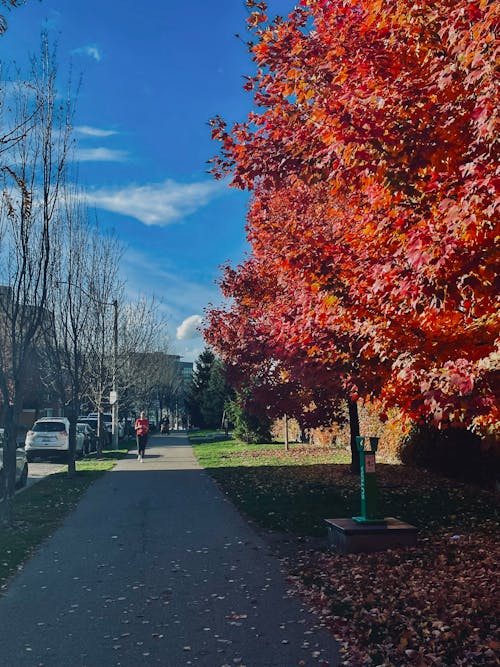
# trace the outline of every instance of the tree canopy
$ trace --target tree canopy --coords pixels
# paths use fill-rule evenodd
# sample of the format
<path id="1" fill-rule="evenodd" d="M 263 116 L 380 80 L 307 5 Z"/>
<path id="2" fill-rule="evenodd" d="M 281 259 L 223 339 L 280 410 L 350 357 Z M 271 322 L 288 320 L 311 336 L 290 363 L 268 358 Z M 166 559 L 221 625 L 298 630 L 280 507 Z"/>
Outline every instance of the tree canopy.
<path id="1" fill-rule="evenodd" d="M 304 0 L 288 17 L 269 20 L 264 2 L 249 1 L 249 25 L 254 37 L 248 46 L 258 69 L 244 84 L 254 94 L 255 110 L 230 129 L 220 117 L 212 120 L 212 136 L 223 145 L 212 166 L 217 178 L 231 176 L 233 186 L 254 191 L 246 226 L 253 253 L 238 269 L 226 268 L 221 287 L 232 305 L 209 311 L 207 337 L 228 364 L 245 372 L 262 368 L 267 359 L 283 381 L 292 376 L 308 389 L 325 382 L 334 396 L 377 398 L 382 410 L 395 405 L 413 419 L 437 423 L 490 428 L 499 423 L 496 396 L 498 377 L 498 198 L 498 97 L 494 73 L 499 51 L 494 35 L 499 13 L 498 2 L 472 1 Z"/>

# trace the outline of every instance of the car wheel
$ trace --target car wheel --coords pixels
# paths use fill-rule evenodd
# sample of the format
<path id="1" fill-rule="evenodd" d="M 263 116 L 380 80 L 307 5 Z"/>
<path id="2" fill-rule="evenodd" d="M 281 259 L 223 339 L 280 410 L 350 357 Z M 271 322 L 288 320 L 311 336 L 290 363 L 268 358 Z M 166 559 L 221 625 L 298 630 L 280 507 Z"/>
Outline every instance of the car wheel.
<path id="1" fill-rule="evenodd" d="M 23 468 L 20 478 L 17 484 L 17 488 L 22 488 L 26 486 L 28 477 L 28 467 L 27 463 L 26 463 Z"/>

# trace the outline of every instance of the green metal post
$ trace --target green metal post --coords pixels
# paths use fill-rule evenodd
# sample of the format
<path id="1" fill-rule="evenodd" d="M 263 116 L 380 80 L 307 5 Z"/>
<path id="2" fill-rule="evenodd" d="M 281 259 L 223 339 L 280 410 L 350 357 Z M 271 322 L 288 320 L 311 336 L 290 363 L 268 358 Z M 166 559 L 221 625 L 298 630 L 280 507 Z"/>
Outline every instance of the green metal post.
<path id="1" fill-rule="evenodd" d="M 378 518 L 377 504 L 378 494 L 376 477 L 375 456 L 378 446 L 378 438 L 374 437 L 370 437 L 370 449 L 365 449 L 365 436 L 356 436 L 356 443 L 360 456 L 360 480 L 361 502 L 361 515 L 352 518 L 357 522 L 362 523 L 374 523 L 376 524 L 385 523 L 384 519 Z"/>

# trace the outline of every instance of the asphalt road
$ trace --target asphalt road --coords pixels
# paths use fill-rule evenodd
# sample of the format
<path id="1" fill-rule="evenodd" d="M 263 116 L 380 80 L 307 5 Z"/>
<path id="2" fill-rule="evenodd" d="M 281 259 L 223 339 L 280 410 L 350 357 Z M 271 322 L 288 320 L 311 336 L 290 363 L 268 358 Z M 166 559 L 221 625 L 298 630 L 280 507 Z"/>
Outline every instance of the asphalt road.
<path id="1" fill-rule="evenodd" d="M 171 667 L 194 665 L 205 667 L 278 667 L 338 665 L 337 644 L 324 630 L 315 627 L 315 620 L 297 599 L 286 596 L 287 583 L 269 549 L 197 463 L 185 436 L 154 436 L 143 464 L 131 455 L 93 485 L 74 511 L 10 584 L 0 602 L 0 664 L 4 667 L 138 667 L 156 665 Z"/>

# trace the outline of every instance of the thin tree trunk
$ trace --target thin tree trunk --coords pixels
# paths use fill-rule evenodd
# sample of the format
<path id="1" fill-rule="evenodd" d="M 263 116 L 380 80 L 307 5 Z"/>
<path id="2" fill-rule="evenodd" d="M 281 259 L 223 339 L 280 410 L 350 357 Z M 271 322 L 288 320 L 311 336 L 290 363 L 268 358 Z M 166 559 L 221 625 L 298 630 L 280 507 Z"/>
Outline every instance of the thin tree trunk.
<path id="1" fill-rule="evenodd" d="M 77 408 L 77 403 L 74 399 L 71 403 L 71 410 L 69 418 L 70 426 L 69 436 L 68 459 L 67 463 L 68 467 L 68 475 L 71 477 L 76 474 L 76 465 L 75 461 L 76 457 L 76 426 L 78 415 Z"/>
<path id="2" fill-rule="evenodd" d="M 288 417 L 285 413 L 284 418 L 284 437 L 285 451 L 289 451 L 289 438 L 288 421 Z"/>
<path id="3" fill-rule="evenodd" d="M 4 433 L 3 454 L 3 473 L 0 477 L 2 483 L 1 496 L 4 499 L 1 507 L 1 521 L 4 526 L 12 525 L 13 521 L 14 500 L 15 488 L 16 463 L 17 425 L 19 410 L 18 406 L 15 404 L 5 406 L 3 412 L 5 429 Z"/>
<path id="4" fill-rule="evenodd" d="M 103 422 L 101 418 L 100 401 L 99 402 L 99 406 L 97 412 L 97 417 L 98 437 L 97 450 L 96 455 L 98 458 L 102 456 L 103 448 Z"/>
<path id="5" fill-rule="evenodd" d="M 360 458 L 356 443 L 356 437 L 360 435 L 358 407 L 356 401 L 348 400 L 349 419 L 350 431 L 351 464 L 351 472 L 357 474 L 360 472 Z"/>

